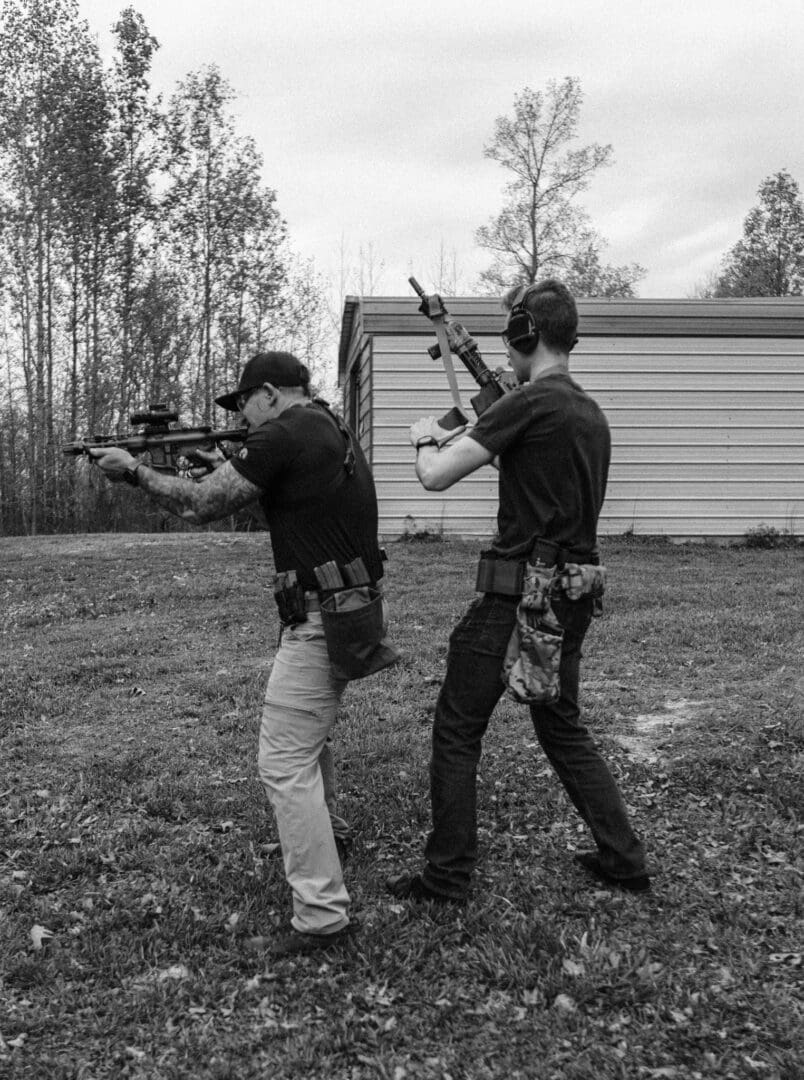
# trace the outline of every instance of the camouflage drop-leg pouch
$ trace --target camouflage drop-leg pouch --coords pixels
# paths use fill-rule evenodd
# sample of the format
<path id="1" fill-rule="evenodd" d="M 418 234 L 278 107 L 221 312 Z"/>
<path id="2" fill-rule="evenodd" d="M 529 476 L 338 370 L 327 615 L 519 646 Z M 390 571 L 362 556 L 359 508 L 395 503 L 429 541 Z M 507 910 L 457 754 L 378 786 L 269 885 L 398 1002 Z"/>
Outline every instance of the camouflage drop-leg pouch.
<path id="1" fill-rule="evenodd" d="M 528 565 L 526 569 L 523 595 L 517 608 L 516 621 L 504 658 L 502 675 L 509 697 L 522 704 L 543 704 L 556 700 L 560 693 L 559 671 L 563 638 L 563 629 L 556 618 L 550 603 L 550 593 L 555 577 L 554 569 Z"/>

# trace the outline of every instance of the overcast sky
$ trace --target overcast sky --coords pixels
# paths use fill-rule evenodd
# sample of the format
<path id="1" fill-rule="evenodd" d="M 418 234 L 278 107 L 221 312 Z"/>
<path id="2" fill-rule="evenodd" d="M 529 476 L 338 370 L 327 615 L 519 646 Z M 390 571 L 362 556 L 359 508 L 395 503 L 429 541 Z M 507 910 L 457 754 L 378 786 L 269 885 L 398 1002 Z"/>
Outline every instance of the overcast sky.
<path id="1" fill-rule="evenodd" d="M 579 140 L 613 145 L 614 165 L 598 173 L 581 200 L 607 244 L 605 262 L 640 262 L 649 272 L 638 288 L 641 297 L 684 297 L 717 266 L 721 256 L 740 236 L 742 223 L 763 178 L 785 167 L 804 188 L 804 2 L 800 0 L 565 0 L 561 4 L 535 0 L 418 0 L 414 3 L 353 0 L 130 0 L 160 43 L 153 70 L 153 89 L 168 94 L 186 73 L 214 62 L 237 93 L 238 132 L 253 136 L 265 160 L 264 181 L 275 189 L 295 247 L 325 274 L 337 277 L 342 239 L 351 260 L 370 245 L 385 265 L 376 293 L 407 296 L 409 273 L 429 286 L 440 246 L 455 252 L 465 294 L 490 260 L 474 243 L 474 230 L 500 209 L 506 173 L 482 155 L 497 116 L 512 113 L 514 96 L 526 86 L 542 90 L 549 79 L 578 76 L 584 95 Z M 125 2 L 80 0 L 80 7 L 108 57 L 111 46 L 110 27 Z"/>

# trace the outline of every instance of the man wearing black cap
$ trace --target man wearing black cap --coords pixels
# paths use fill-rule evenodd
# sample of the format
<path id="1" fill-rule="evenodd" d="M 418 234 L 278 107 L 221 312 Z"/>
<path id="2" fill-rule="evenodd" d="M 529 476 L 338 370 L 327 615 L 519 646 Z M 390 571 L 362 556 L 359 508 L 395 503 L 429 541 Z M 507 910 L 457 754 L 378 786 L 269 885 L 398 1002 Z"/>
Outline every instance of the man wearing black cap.
<path id="1" fill-rule="evenodd" d="M 314 568 L 333 561 L 343 567 L 360 558 L 371 582 L 378 586 L 384 572 L 377 540 L 377 505 L 373 478 L 352 432 L 322 403 L 310 397 L 308 369 L 287 352 L 261 352 L 246 364 L 236 390 L 215 399 L 224 409 L 240 412 L 248 424 L 248 435 L 240 451 L 199 482 L 155 471 L 118 447 L 90 451 L 110 480 L 125 480 L 143 489 L 156 503 L 185 520 L 198 525 L 227 516 L 258 500 L 267 517 L 277 575 L 295 572 L 301 609 L 283 621 L 283 633 L 267 685 L 260 732 L 258 768 L 276 817 L 286 874 L 293 896 L 292 933 L 273 941 L 255 939 L 275 953 L 287 955 L 329 947 L 349 935 L 348 894 L 344 886 L 340 856 L 349 849 L 349 827 L 336 812 L 334 775 L 328 741 L 347 680 L 333 676 L 322 627 Z"/>

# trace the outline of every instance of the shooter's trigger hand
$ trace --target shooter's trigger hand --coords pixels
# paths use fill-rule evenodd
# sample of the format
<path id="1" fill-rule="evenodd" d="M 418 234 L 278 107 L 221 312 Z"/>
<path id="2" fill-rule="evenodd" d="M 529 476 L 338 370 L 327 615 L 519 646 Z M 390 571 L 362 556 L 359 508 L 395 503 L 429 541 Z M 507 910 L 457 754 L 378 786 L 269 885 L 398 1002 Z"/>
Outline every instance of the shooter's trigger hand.
<path id="1" fill-rule="evenodd" d="M 213 472 L 227 460 L 225 455 L 216 447 L 209 451 L 196 448 L 186 455 L 191 467 L 189 471 L 189 476 L 194 479 L 202 479 Z"/>
<path id="2" fill-rule="evenodd" d="M 134 469 L 138 460 L 125 450 L 118 447 L 88 448 L 87 452 L 92 462 L 98 466 L 110 481 L 115 482 L 122 481 L 127 470 Z"/>
<path id="3" fill-rule="evenodd" d="M 497 367 L 494 373 L 501 388 L 505 391 L 510 391 L 519 387 L 520 383 L 516 375 L 511 369 L 507 369 L 502 367 Z"/>

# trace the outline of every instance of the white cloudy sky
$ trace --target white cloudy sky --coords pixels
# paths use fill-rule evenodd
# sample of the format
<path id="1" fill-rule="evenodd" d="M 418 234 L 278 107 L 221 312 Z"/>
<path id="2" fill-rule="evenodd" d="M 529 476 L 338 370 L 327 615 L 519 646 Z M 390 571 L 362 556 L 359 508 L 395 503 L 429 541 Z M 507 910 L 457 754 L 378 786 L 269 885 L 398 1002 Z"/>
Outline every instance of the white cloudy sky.
<path id="1" fill-rule="evenodd" d="M 541 90 L 549 79 L 578 76 L 584 93 L 580 139 L 613 144 L 615 164 L 597 175 L 583 199 L 595 227 L 608 239 L 607 262 L 639 262 L 649 271 L 638 290 L 645 297 L 684 296 L 715 267 L 724 251 L 739 238 L 743 219 L 763 178 L 786 167 L 804 188 L 804 8 L 802 0 L 567 0 L 407 0 L 126 0 L 140 12 L 161 46 L 152 71 L 154 88 L 166 93 L 189 71 L 215 62 L 236 91 L 239 131 L 254 137 L 265 159 L 265 182 L 275 188 L 295 246 L 325 274 L 337 275 L 342 238 L 351 257 L 368 244 L 385 264 L 377 293 L 407 296 L 410 272 L 427 284 L 441 245 L 455 253 L 467 293 L 488 259 L 474 244 L 474 230 L 500 208 L 505 174 L 482 154 L 497 116 L 511 112 L 514 95 L 526 86 Z M 80 0 L 80 8 L 108 52 L 110 26 L 126 2 Z"/>

